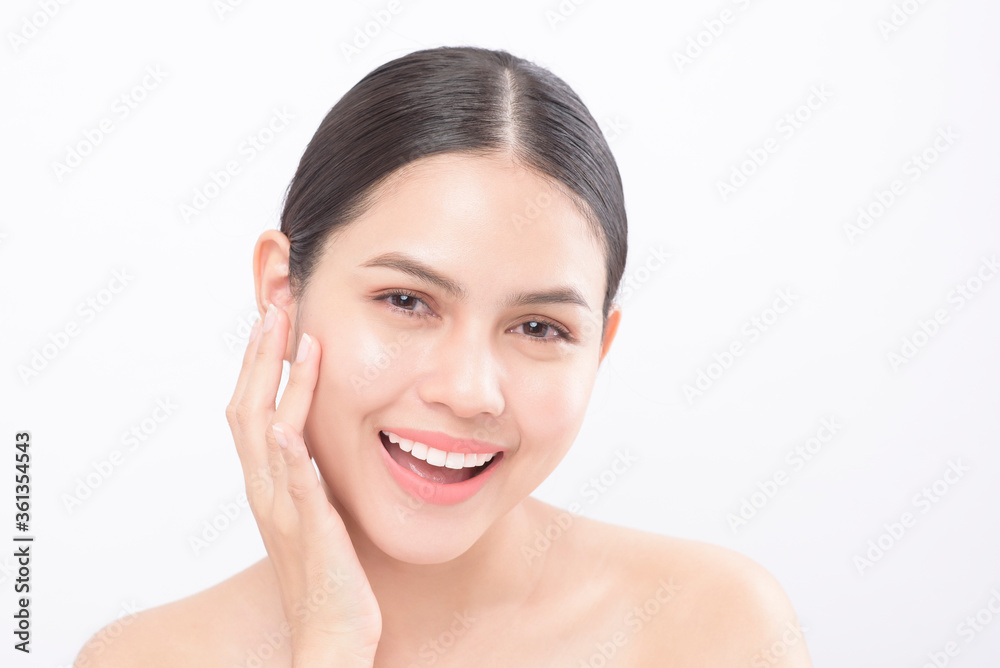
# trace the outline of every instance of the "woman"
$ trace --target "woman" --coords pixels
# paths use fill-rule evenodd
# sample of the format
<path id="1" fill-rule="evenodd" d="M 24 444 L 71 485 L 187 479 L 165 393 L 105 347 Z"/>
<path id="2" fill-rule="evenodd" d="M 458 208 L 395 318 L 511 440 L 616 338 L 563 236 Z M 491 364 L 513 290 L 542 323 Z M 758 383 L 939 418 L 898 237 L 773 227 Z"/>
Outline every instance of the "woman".
<path id="1" fill-rule="evenodd" d="M 334 106 L 307 147 L 287 194 L 280 229 L 262 233 L 254 250 L 254 281 L 263 322 L 255 325 L 227 414 L 267 557 L 207 591 L 139 614 L 114 638 L 104 629 L 78 656 L 78 666 L 468 666 L 474 663 L 501 666 L 809 666 L 803 635 L 786 595 L 765 569 L 726 549 L 608 525 L 560 510 L 528 496 L 562 460 L 581 426 L 598 367 L 614 339 L 621 315 L 614 299 L 626 260 L 626 217 L 619 173 L 601 131 L 575 92 L 550 72 L 505 52 L 471 48 L 435 48 L 411 53 L 372 71 Z M 284 359 L 290 362 L 289 382 L 275 408 Z"/>

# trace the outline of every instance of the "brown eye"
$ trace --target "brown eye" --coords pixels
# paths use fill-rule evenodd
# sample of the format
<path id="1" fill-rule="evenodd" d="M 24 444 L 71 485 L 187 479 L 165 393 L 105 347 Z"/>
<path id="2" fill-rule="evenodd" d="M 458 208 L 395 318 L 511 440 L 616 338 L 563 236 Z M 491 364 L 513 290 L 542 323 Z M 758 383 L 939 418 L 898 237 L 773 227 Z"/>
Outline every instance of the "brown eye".
<path id="1" fill-rule="evenodd" d="M 530 321 L 525 324 L 526 332 L 530 335 L 544 337 L 545 333 L 549 328 L 549 326 L 543 323 L 536 321 Z"/>
<path id="2" fill-rule="evenodd" d="M 520 326 L 525 334 L 530 338 L 541 341 L 551 341 L 560 339 L 567 340 L 570 338 L 567 331 L 551 323 L 539 320 L 531 320 L 524 323 Z"/>
<path id="3" fill-rule="evenodd" d="M 393 290 L 374 297 L 374 300 L 378 302 L 385 302 L 391 311 L 409 316 L 429 316 L 434 314 L 422 298 L 414 294 L 400 290 Z"/>
<path id="4" fill-rule="evenodd" d="M 412 310 L 416 305 L 417 300 L 412 296 L 405 294 L 395 294 L 390 296 L 393 305 L 408 310 Z"/>

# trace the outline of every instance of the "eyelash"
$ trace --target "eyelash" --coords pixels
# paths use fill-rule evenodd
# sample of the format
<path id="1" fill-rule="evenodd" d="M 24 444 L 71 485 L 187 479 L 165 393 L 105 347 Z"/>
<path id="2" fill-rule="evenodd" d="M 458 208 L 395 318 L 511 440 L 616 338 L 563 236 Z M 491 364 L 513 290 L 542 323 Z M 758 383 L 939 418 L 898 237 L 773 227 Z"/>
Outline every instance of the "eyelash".
<path id="1" fill-rule="evenodd" d="M 529 335 L 524 335 L 529 339 L 545 343 L 561 340 L 568 342 L 575 342 L 575 340 L 566 329 L 551 321 L 541 318 L 533 318 L 517 326 L 520 327 L 527 323 L 533 322 L 550 327 L 557 332 L 557 337 L 537 337 Z M 414 311 L 396 306 L 390 302 L 390 298 L 398 296 L 407 296 L 426 304 L 419 296 L 409 291 L 403 290 L 395 290 L 380 294 L 373 298 L 376 301 L 385 301 L 393 311 L 402 313 L 410 317 L 423 317 L 422 315 Z"/>

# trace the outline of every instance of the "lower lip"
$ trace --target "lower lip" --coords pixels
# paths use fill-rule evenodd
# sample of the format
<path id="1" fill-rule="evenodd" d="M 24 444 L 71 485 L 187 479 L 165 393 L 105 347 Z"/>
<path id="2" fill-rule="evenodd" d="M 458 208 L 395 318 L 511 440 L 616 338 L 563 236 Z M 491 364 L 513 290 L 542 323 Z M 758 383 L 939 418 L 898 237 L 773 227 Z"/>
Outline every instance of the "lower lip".
<path id="1" fill-rule="evenodd" d="M 419 500 L 437 505 L 453 505 L 468 499 L 477 493 L 503 462 L 499 461 L 474 477 L 462 482 L 449 484 L 441 484 L 430 481 L 399 465 L 389 454 L 376 431 L 376 440 L 383 459 L 390 473 L 401 488 Z"/>

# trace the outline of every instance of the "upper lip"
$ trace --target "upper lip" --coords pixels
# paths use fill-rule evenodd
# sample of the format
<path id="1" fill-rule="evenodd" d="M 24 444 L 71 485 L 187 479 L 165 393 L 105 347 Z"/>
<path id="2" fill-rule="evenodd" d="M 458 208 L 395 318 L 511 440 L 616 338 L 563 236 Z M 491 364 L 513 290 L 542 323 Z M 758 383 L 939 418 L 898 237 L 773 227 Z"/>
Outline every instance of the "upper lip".
<path id="1" fill-rule="evenodd" d="M 470 438 L 455 438 L 441 432 L 429 431 L 404 428 L 391 428 L 385 427 L 380 430 L 406 439 L 419 442 L 442 451 L 458 453 L 487 454 L 501 452 L 507 448 Z"/>

